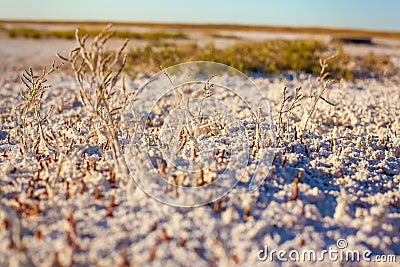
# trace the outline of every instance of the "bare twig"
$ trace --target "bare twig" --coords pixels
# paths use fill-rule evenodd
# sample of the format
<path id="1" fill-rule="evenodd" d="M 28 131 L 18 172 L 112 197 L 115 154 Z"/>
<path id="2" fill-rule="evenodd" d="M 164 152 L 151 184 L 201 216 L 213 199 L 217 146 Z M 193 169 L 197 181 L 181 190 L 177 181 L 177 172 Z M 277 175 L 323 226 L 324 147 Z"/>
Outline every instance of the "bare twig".
<path id="1" fill-rule="evenodd" d="M 283 115 L 286 114 L 289 116 L 294 114 L 294 110 L 301 105 L 301 101 L 303 100 L 303 96 L 301 93 L 301 87 L 297 87 L 293 96 L 288 96 L 287 93 L 287 86 L 285 86 L 283 90 L 283 97 L 280 108 L 279 112 L 278 125 L 278 139 L 282 139 L 284 134 L 287 129 L 287 126 L 285 126 L 284 121 Z M 288 121 L 288 119 L 285 120 Z"/>
<path id="2" fill-rule="evenodd" d="M 99 35 L 95 36 L 89 48 L 87 48 L 86 43 L 88 36 L 81 36 L 78 28 L 75 35 L 78 47 L 70 52 L 69 58 L 59 55 L 59 58 L 70 63 L 75 75 L 76 80 L 80 88 L 80 96 L 85 107 L 93 114 L 97 121 L 102 126 L 95 130 L 91 131 L 91 135 L 102 130 L 110 143 L 113 157 L 116 162 L 115 167 L 121 171 L 120 173 L 127 174 L 125 168 L 121 162 L 122 158 L 118 140 L 118 134 L 121 128 L 123 120 L 122 115 L 126 108 L 131 97 L 126 91 L 124 80 L 121 87 L 116 86 L 121 80 L 121 74 L 126 64 L 127 58 L 123 53 L 129 41 L 126 39 L 117 51 L 105 51 L 105 45 L 115 33 L 110 31 L 112 26 L 110 23 Z"/>
<path id="3" fill-rule="evenodd" d="M 16 109 L 19 114 L 18 118 L 20 121 L 20 132 L 24 135 L 21 136 L 23 145 L 27 148 L 33 148 L 37 149 L 40 144 L 44 145 L 48 149 L 55 149 L 55 144 L 51 140 L 52 138 L 49 134 L 44 132 L 44 125 L 47 121 L 54 107 L 50 106 L 46 112 L 43 106 L 43 97 L 46 90 L 52 86 L 46 84 L 49 75 L 60 68 L 63 64 L 56 65 L 54 60 L 49 70 L 45 67 L 42 72 L 42 74 L 38 76 L 34 74 L 32 68 L 30 68 L 23 73 L 20 78 L 26 89 L 26 90 L 21 89 L 20 96 L 23 98 L 24 102 L 17 106 Z M 37 132 L 38 136 L 33 136 L 28 133 L 29 127 L 33 122 L 37 127 Z"/>
<path id="4" fill-rule="evenodd" d="M 304 125 L 303 128 L 303 132 L 305 132 L 307 128 L 308 123 L 313 114 L 320 99 L 321 99 L 330 105 L 335 106 L 337 105 L 325 99 L 323 96 L 328 86 L 332 81 L 331 79 L 325 79 L 329 76 L 329 72 L 326 71 L 328 64 L 327 62 L 331 59 L 335 57 L 335 55 L 333 55 L 329 57 L 324 59 L 320 59 L 321 70 L 320 73 L 319 77 L 317 79 L 317 87 L 315 91 L 314 91 L 312 95 L 313 99 L 313 102 L 311 110 L 310 110 Z"/>

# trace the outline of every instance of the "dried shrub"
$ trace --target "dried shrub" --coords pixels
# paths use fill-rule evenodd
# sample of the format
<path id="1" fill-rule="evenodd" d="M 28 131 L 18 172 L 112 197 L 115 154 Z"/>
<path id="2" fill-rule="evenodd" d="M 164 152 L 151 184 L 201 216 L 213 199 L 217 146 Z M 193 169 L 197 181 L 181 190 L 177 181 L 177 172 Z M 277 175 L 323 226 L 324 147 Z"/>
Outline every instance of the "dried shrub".
<path id="1" fill-rule="evenodd" d="M 78 47 L 71 51 L 68 58 L 58 54 L 59 58 L 69 63 L 72 68 L 79 87 L 80 98 L 84 106 L 95 120 L 86 139 L 94 138 L 96 141 L 103 139 L 99 137 L 106 137 L 104 148 L 110 146 L 114 160 L 115 166 L 124 176 L 127 172 L 124 166 L 118 140 L 118 135 L 124 121 L 123 114 L 128 105 L 131 95 L 127 93 L 121 74 L 126 64 L 126 57 L 123 52 L 128 42 L 127 38 L 117 51 L 106 51 L 106 43 L 116 34 L 110 30 L 113 25 L 109 25 L 91 41 L 90 47 L 88 44 L 89 35 L 81 36 L 79 29 L 76 30 L 75 36 Z"/>
<path id="2" fill-rule="evenodd" d="M 54 61 L 51 67 L 48 71 L 45 67 L 41 75 L 35 75 L 31 67 L 23 73 L 20 79 L 25 86 L 25 90 L 21 88 L 20 96 L 24 99 L 22 103 L 16 106 L 16 117 L 18 121 L 18 125 L 17 129 L 21 142 L 26 149 L 33 149 L 37 151 L 41 148 L 56 150 L 56 145 L 54 141 L 56 139 L 49 123 L 48 120 L 53 108 L 52 106 L 46 108 L 43 99 L 45 93 L 51 86 L 46 84 L 48 80 L 48 76 L 59 68 L 61 65 L 56 66 Z"/>

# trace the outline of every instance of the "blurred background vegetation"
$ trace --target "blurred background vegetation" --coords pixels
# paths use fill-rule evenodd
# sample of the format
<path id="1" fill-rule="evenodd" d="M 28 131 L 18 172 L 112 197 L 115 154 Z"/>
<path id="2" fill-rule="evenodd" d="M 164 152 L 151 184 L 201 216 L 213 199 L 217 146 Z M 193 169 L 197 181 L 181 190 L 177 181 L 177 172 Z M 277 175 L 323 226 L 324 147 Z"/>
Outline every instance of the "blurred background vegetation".
<path id="1" fill-rule="evenodd" d="M 158 31 L 150 31 L 140 32 L 117 30 L 113 38 L 126 38 L 146 41 L 147 45 L 143 46 L 131 47 L 128 52 L 128 62 L 126 70 L 132 77 L 141 72 L 146 74 L 158 72 L 161 66 L 165 67 L 189 61 L 201 60 L 219 62 L 233 67 L 249 75 L 254 74 L 276 75 L 289 71 L 303 72 L 318 75 L 320 71 L 319 59 L 335 54 L 335 58 L 329 62 L 329 71 L 332 78 L 352 80 L 356 78 L 363 78 L 374 77 L 396 71 L 388 56 L 369 54 L 356 56 L 347 54 L 343 51 L 343 44 L 338 41 L 330 43 L 314 40 L 297 39 L 293 40 L 279 39 L 272 39 L 256 42 L 257 41 L 242 40 L 239 36 L 232 34 L 222 34 L 212 31 L 207 33 L 210 41 L 205 45 L 200 45 L 194 41 L 181 29 L 177 30 L 158 29 Z M 16 27 L 6 28 L 0 28 L 10 38 L 55 39 L 74 39 L 75 30 L 46 29 L 23 27 Z M 83 28 L 79 31 L 84 35 L 94 36 L 100 33 L 101 29 Z M 212 41 L 217 39 L 224 39 L 232 42 L 225 47 L 217 47 Z"/>

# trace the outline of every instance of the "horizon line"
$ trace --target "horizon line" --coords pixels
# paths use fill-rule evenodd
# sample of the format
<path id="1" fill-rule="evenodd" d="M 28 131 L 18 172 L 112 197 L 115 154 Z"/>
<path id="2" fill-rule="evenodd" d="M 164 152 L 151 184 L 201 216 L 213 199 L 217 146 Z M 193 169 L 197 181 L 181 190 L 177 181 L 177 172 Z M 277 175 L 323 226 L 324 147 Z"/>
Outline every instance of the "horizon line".
<path id="1" fill-rule="evenodd" d="M 0 19 L 0 24 L 9 23 L 17 23 L 46 24 L 58 25 L 65 24 L 69 25 L 78 24 L 86 24 L 91 25 L 112 24 L 116 26 L 125 26 L 158 27 L 164 28 L 168 27 L 183 28 L 193 28 L 202 29 L 206 28 L 226 30 L 244 30 L 248 29 L 269 32 L 267 31 L 293 32 L 298 33 L 302 32 L 307 33 L 313 33 L 328 34 L 337 33 L 374 34 L 387 36 L 390 35 L 394 35 L 391 37 L 400 37 L 400 31 L 356 28 L 327 27 L 311 26 L 292 26 L 282 25 L 260 24 L 232 23 L 192 22 L 193 23 L 185 22 L 168 22 L 146 21 L 133 21 L 91 20 L 65 20 L 19 19 Z"/>

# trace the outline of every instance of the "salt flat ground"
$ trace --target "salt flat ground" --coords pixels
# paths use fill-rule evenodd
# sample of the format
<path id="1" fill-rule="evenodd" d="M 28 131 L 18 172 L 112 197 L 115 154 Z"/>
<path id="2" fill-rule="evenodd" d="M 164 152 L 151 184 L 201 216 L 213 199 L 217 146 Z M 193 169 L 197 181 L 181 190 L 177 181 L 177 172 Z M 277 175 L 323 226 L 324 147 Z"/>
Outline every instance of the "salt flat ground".
<path id="1" fill-rule="evenodd" d="M 21 145 L 13 140 L 13 130 L 16 125 L 11 116 L 14 108 L 22 100 L 17 96 L 21 85 L 17 78 L 26 66 L 48 64 L 56 52 L 65 52 L 74 47 L 74 41 L 9 39 L 2 35 L 0 47 L 3 71 L 0 76 L 0 108 L 1 113 L 0 138 L 0 266 L 25 266 L 88 266 L 236 266 L 298 265 L 337 266 L 347 265 L 380 266 L 397 265 L 393 263 L 365 262 L 348 262 L 332 261 L 326 258 L 324 262 L 262 262 L 257 259 L 258 251 L 266 246 L 271 250 L 300 251 L 337 249 L 337 240 L 346 239 L 346 250 L 372 251 L 372 255 L 396 255 L 399 263 L 400 245 L 400 113 L 400 78 L 357 80 L 353 82 L 342 81 L 328 89 L 329 99 L 340 104 L 334 107 L 319 103 L 310 124 L 310 131 L 300 138 L 291 131 L 278 148 L 272 171 L 262 186 L 254 193 L 248 193 L 246 179 L 219 202 L 196 208 L 176 208 L 161 203 L 148 196 L 129 178 L 113 180 L 108 169 L 110 165 L 108 152 L 93 146 L 79 168 L 72 159 L 67 159 L 61 172 L 55 158 L 42 161 L 32 154 L 23 154 Z M 50 120 L 55 127 L 63 127 L 69 119 L 90 117 L 77 99 L 77 85 L 70 75 L 61 71 L 52 76 L 51 82 L 53 86 L 46 97 L 46 106 L 54 105 L 56 110 Z M 313 77 L 306 74 L 292 73 L 288 75 L 253 78 L 269 101 L 276 121 L 282 97 L 281 90 L 286 84 L 291 92 L 300 85 L 306 93 L 311 93 Z M 395 40 L 382 40 L 378 46 L 349 45 L 344 48 L 353 53 L 386 53 L 398 59 L 400 53 Z M 248 38 L 309 37 L 304 35 L 264 34 L 247 33 Z M 146 79 L 128 80 L 128 90 L 134 90 Z M 54 181 L 57 176 L 64 178 L 49 187 L 48 181 Z M 294 181 L 300 171 L 303 175 L 298 185 Z M 307 110 L 312 103 L 304 103 L 303 109 Z M 216 40 L 222 45 L 232 40 Z M 130 45 L 144 45 L 138 41 Z M 200 43 L 205 39 L 197 37 Z"/>

